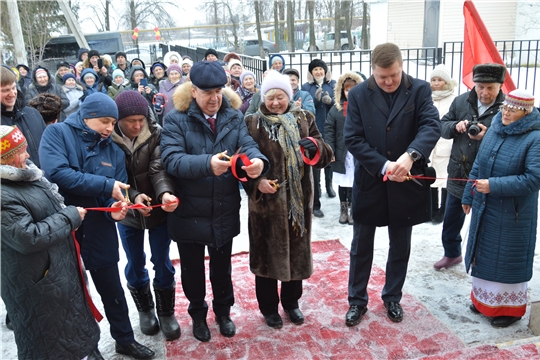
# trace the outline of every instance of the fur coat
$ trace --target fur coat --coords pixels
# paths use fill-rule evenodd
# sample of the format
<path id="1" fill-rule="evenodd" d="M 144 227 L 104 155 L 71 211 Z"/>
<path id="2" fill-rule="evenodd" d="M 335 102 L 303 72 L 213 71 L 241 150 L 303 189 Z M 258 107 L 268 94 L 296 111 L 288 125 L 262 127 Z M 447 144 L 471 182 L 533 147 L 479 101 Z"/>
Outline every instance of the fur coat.
<path id="1" fill-rule="evenodd" d="M 249 196 L 249 218 L 248 223 L 250 247 L 250 269 L 255 275 L 285 281 L 306 279 L 310 277 L 313 271 L 311 244 L 311 236 L 313 200 L 313 179 L 311 166 L 303 163 L 303 170 L 304 174 L 301 180 L 305 227 L 303 234 L 296 233 L 289 218 L 290 204 L 290 194 L 288 190 L 288 185 L 281 188 L 274 194 L 263 194 L 258 189 L 258 185 L 261 179 L 277 179 L 280 183 L 287 179 L 286 158 L 280 143 L 271 139 L 265 128 L 260 122 L 261 111 L 267 111 L 263 103 L 259 112 L 245 119 L 249 133 L 259 145 L 260 151 L 270 160 L 270 169 L 267 174 L 256 179 L 250 179 L 244 186 Z M 315 122 L 314 114 L 300 109 L 291 102 L 289 108 L 298 113 L 296 117 L 300 138 L 311 137 L 316 139 L 320 152 L 320 159 L 314 167 L 320 169 L 328 165 L 333 155 L 331 148 L 324 142 Z"/>

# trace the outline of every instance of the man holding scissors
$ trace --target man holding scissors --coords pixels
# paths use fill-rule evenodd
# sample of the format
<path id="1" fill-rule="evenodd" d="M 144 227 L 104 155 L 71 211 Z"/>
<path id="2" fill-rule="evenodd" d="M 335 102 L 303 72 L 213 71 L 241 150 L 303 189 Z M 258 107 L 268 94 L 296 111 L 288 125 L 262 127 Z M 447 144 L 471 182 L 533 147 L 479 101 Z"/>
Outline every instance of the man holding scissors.
<path id="1" fill-rule="evenodd" d="M 232 162 L 226 155 L 233 155 L 241 146 L 241 154 L 245 161 L 236 161 L 235 173 L 239 177 L 256 178 L 268 170 L 268 160 L 261 154 L 255 141 L 249 136 L 239 108 L 242 103 L 238 95 L 224 88 L 227 78 L 225 71 L 217 62 L 202 61 L 194 65 L 190 72 L 191 83 L 186 83 L 177 89 L 172 99 L 176 110 L 169 113 L 164 120 L 161 144 L 161 154 L 163 166 L 174 179 L 176 196 L 181 200 L 178 208 L 168 216 L 169 237 L 177 243 L 180 255 L 182 287 L 190 303 L 188 311 L 193 321 L 193 335 L 200 341 L 209 341 L 211 336 L 206 321 L 208 306 L 205 300 L 206 291 L 204 258 L 207 245 L 210 259 L 210 279 L 214 297 L 212 305 L 221 334 L 227 337 L 235 336 L 236 328 L 230 317 L 230 307 L 235 303 L 231 277 L 231 262 L 232 240 L 240 231 L 239 209 L 241 199 L 237 179 L 231 170 Z"/>
<path id="2" fill-rule="evenodd" d="M 411 77 L 403 72 L 401 52 L 395 44 L 387 43 L 376 46 L 372 54 L 372 77 L 350 90 L 344 133 L 345 145 L 356 160 L 353 193 L 353 238 L 351 246 L 348 296 L 349 306 L 345 321 L 347 326 L 357 325 L 367 310 L 368 298 L 367 287 L 370 276 L 374 249 L 374 238 L 376 227 L 387 226 L 390 244 L 386 269 L 386 281 L 381 296 L 390 321 L 399 322 L 403 320 L 403 310 L 400 304 L 410 253 L 412 226 L 431 219 L 430 190 L 429 183 L 425 181 L 405 181 L 415 175 L 424 174 L 428 157 L 440 136 L 441 128 L 437 110 L 433 105 L 429 83 Z"/>

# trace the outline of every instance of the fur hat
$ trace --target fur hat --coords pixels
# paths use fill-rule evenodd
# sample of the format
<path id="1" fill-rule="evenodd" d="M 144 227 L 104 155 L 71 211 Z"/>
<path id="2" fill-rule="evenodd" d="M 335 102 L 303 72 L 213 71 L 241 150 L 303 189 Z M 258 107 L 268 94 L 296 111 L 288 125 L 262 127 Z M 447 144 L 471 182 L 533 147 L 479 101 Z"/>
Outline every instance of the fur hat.
<path id="1" fill-rule="evenodd" d="M 475 65 L 473 69 L 473 82 L 484 83 L 499 83 L 503 84 L 505 79 L 506 73 L 506 67 L 500 64 L 490 63 L 484 64 Z"/>
<path id="2" fill-rule="evenodd" d="M 288 96 L 290 101 L 293 99 L 293 93 L 292 88 L 290 84 L 290 80 L 288 75 L 284 75 L 274 70 L 269 70 L 261 85 L 261 92 L 263 99 L 267 92 L 272 89 L 280 89 L 284 91 Z"/>
<path id="3" fill-rule="evenodd" d="M 252 76 L 255 82 L 256 82 L 256 77 L 254 73 L 248 70 L 244 70 L 240 76 L 240 83 L 243 84 L 244 78 L 247 76 Z"/>
<path id="4" fill-rule="evenodd" d="M 218 55 L 215 49 L 210 48 L 205 52 L 204 59 L 206 60 L 208 55 L 212 54 L 216 56 L 217 59 L 218 57 Z"/>
<path id="5" fill-rule="evenodd" d="M 22 132 L 18 128 L 17 126 L 13 126 L 1 125 L 0 128 L 1 156 L 2 160 L 8 160 L 13 157 L 21 153 L 26 150 L 27 146 L 27 141 Z"/>
<path id="6" fill-rule="evenodd" d="M 123 71 L 120 69 L 118 68 L 114 70 L 112 74 L 112 79 L 114 80 L 117 76 L 121 76 L 124 80 L 125 79 L 125 75 Z"/>
<path id="7" fill-rule="evenodd" d="M 223 60 L 225 63 L 229 63 L 232 59 L 237 59 L 235 60 L 241 61 L 241 57 L 237 54 L 233 52 L 230 52 L 224 56 Z"/>
<path id="8" fill-rule="evenodd" d="M 93 56 L 97 56 L 99 57 L 100 55 L 98 51 L 93 49 L 89 51 L 88 52 L 88 57 L 89 59 L 93 57 Z"/>
<path id="9" fill-rule="evenodd" d="M 530 113 L 534 107 L 534 96 L 528 91 L 519 89 L 515 89 L 508 94 L 505 98 L 503 105 L 513 108 L 523 110 Z"/>
<path id="10" fill-rule="evenodd" d="M 130 90 L 124 90 L 114 99 L 118 107 L 118 119 L 120 120 L 131 115 L 143 115 L 148 118 L 148 102 L 138 91 Z"/>
<path id="11" fill-rule="evenodd" d="M 319 59 L 313 59 L 310 63 L 308 67 L 308 70 L 311 74 L 313 70 L 313 69 L 317 67 L 320 67 L 324 69 L 325 75 L 328 71 L 328 68 L 326 63 L 323 60 Z"/>
<path id="12" fill-rule="evenodd" d="M 231 59 L 228 63 L 228 67 L 229 71 L 231 69 L 233 65 L 239 65 L 243 71 L 243 66 L 241 62 L 242 61 L 240 61 L 236 59 Z"/>
<path id="13" fill-rule="evenodd" d="M 107 95 L 100 92 L 96 92 L 86 97 L 84 101 L 80 105 L 79 112 L 82 119 L 96 118 L 105 117 L 112 117 L 118 120 L 118 109 L 116 103 Z"/>
<path id="14" fill-rule="evenodd" d="M 56 95 L 49 93 L 42 93 L 35 97 L 29 101 L 28 106 L 35 108 L 41 115 L 46 124 L 52 123 L 57 120 L 62 110 L 62 101 L 60 97 Z M 73 74 L 69 74 L 70 75 L 74 78 Z M 63 77 L 66 77 L 68 74 L 67 74 Z"/>
<path id="15" fill-rule="evenodd" d="M 182 74 L 182 70 L 180 66 L 177 64 L 172 63 L 167 69 L 166 72 L 167 72 L 167 76 L 169 76 L 170 72 L 174 70 L 175 71 L 177 71 L 180 75 Z"/>
<path id="16" fill-rule="evenodd" d="M 202 90 L 209 90 L 217 88 L 223 88 L 228 81 L 225 71 L 219 62 L 213 61 L 200 61 L 193 65 L 190 71 L 190 77 L 192 84 Z"/>
<path id="17" fill-rule="evenodd" d="M 76 78 L 74 74 L 69 72 L 65 74 L 62 78 L 63 82 L 65 83 L 67 79 L 71 78 L 75 80 L 76 80 Z"/>

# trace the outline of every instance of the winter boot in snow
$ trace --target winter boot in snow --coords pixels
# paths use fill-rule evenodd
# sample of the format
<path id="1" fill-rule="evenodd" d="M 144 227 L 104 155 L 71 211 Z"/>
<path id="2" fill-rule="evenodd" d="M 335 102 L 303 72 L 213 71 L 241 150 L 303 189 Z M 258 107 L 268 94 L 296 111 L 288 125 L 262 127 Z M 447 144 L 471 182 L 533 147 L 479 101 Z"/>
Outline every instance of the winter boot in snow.
<path id="1" fill-rule="evenodd" d="M 159 287 L 154 284 L 154 289 L 156 297 L 156 303 L 157 313 L 161 329 L 164 335 L 167 340 L 174 340 L 179 338 L 181 334 L 180 327 L 174 315 L 175 305 L 175 286 L 174 283 L 169 289 L 165 288 Z"/>
<path id="2" fill-rule="evenodd" d="M 347 224 L 348 222 L 348 207 L 347 202 L 341 202 L 340 205 L 340 212 L 339 223 L 342 224 Z"/>
<path id="3" fill-rule="evenodd" d="M 140 288 L 135 288 L 128 284 L 127 286 L 132 296 L 139 314 L 139 319 L 141 332 L 146 335 L 156 335 L 159 331 L 159 325 L 157 319 L 155 315 L 154 304 L 149 282 Z"/>

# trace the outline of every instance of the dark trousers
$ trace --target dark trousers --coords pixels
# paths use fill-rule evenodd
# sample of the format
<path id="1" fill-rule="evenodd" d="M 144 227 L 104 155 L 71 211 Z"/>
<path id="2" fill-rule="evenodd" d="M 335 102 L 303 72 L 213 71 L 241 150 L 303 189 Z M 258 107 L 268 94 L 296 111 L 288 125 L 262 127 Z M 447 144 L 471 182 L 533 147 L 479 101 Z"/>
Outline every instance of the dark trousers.
<path id="1" fill-rule="evenodd" d="M 350 205 L 352 202 L 352 187 L 346 187 L 338 186 L 338 193 L 340 202 L 348 202 Z"/>
<path id="2" fill-rule="evenodd" d="M 462 238 L 460 233 L 464 223 L 466 215 L 463 210 L 461 202 L 461 198 L 456 197 L 449 193 L 448 192 L 446 202 L 446 208 L 443 221 L 442 234 L 442 242 L 444 249 L 444 256 L 451 258 L 455 258 L 461 256 L 461 246 Z"/>
<path id="3" fill-rule="evenodd" d="M 278 280 L 264 277 L 255 276 L 256 295 L 261 313 L 265 316 L 278 312 L 278 305 L 280 301 L 280 296 L 278 292 Z M 291 310 L 299 308 L 298 301 L 302 295 L 302 280 L 292 280 L 288 282 L 281 282 L 281 302 L 284 309 Z"/>
<path id="4" fill-rule="evenodd" d="M 185 243 L 177 242 L 181 265 L 181 274 L 182 286 L 185 294 L 190 303 L 188 308 L 188 312 L 194 321 L 201 320 L 205 320 L 208 310 L 208 306 L 205 300 L 206 292 L 205 263 L 204 265 L 205 249 L 205 245 L 192 243 Z M 214 298 L 212 304 L 214 313 L 217 317 L 230 315 L 230 308 L 234 303 L 234 296 L 231 275 L 231 262 L 232 240 L 220 248 L 208 247 L 210 272 L 209 276 L 212 288 Z"/>
<path id="5" fill-rule="evenodd" d="M 369 281 L 373 259 L 375 226 L 363 225 L 356 221 L 353 223 L 353 237 L 350 254 L 350 268 L 348 288 L 348 297 L 349 305 L 367 306 L 368 302 L 367 286 Z M 405 281 L 410 253 L 412 227 L 398 227 L 388 226 L 389 241 L 390 245 L 386 267 L 386 279 L 382 294 L 382 301 L 387 302 L 393 301 L 400 302 L 402 295 L 402 288 Z"/>
<path id="6" fill-rule="evenodd" d="M 313 168 L 314 186 L 314 201 L 313 210 L 317 210 L 321 208 L 320 198 L 321 194 L 321 190 L 320 181 L 321 170 Z M 332 176 L 333 174 L 331 166 L 327 166 L 324 170 L 325 174 L 325 182 L 326 186 L 330 186 L 332 183 Z"/>
<path id="7" fill-rule="evenodd" d="M 125 274 L 128 284 L 135 288 L 140 288 L 146 285 L 150 281 L 146 265 L 146 255 L 144 251 L 144 241 L 145 229 L 140 229 L 127 226 L 118 223 L 117 226 L 128 262 L 125 269 Z M 168 289 L 173 285 L 175 270 L 169 256 L 169 248 L 171 240 L 168 235 L 167 224 L 148 230 L 151 255 L 150 259 L 154 266 L 153 268 L 155 272 L 154 285 Z"/>
<path id="8" fill-rule="evenodd" d="M 123 288 L 120 279 L 118 265 L 93 270 L 90 270 L 91 277 L 97 290 L 101 297 L 107 319 L 110 324 L 110 332 L 112 337 L 123 346 L 127 346 L 135 341 L 133 332 L 129 317 L 129 312 Z"/>

